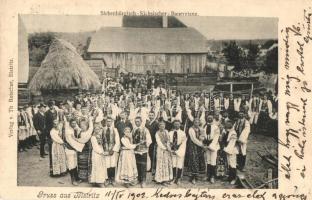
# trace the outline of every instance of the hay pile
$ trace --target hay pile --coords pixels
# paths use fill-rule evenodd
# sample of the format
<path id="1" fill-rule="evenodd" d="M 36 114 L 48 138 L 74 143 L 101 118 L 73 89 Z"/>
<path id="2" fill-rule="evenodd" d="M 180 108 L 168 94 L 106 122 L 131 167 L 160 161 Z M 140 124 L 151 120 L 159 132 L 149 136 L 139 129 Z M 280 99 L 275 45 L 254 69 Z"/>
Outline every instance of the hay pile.
<path id="1" fill-rule="evenodd" d="M 101 85 L 98 77 L 84 61 L 78 53 L 73 45 L 66 41 L 61 39 L 55 39 L 50 46 L 48 54 L 42 62 L 40 68 L 33 77 L 29 85 L 29 89 L 34 93 L 43 90 L 54 90 L 65 89 L 78 88 L 84 90 L 94 89 L 98 89 Z"/>

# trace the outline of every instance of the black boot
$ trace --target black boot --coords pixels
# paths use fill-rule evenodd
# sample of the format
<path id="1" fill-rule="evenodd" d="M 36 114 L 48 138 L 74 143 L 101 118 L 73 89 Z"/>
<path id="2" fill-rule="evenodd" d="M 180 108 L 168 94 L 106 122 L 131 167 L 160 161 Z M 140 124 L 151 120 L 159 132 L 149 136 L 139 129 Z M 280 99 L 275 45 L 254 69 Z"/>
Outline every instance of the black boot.
<path id="1" fill-rule="evenodd" d="M 245 169 L 246 159 L 246 155 L 242 155 L 241 160 L 241 169 L 240 169 L 243 173 L 245 171 L 244 167 Z"/>
<path id="2" fill-rule="evenodd" d="M 207 165 L 206 174 L 206 181 L 210 181 L 211 175 L 211 165 L 209 164 Z"/>
<path id="3" fill-rule="evenodd" d="M 178 168 L 173 167 L 173 179 L 176 183 L 177 175 L 177 170 L 176 169 Z"/>
<path id="4" fill-rule="evenodd" d="M 32 146 L 36 146 L 36 139 L 34 135 L 32 136 L 31 137 L 31 142 Z"/>
<path id="5" fill-rule="evenodd" d="M 21 145 L 21 141 L 19 141 L 18 146 L 18 152 L 22 152 L 23 151 Z"/>
<path id="6" fill-rule="evenodd" d="M 115 186 L 115 167 L 112 167 L 111 170 L 111 177 L 110 175 L 111 185 L 114 186 Z"/>
<path id="7" fill-rule="evenodd" d="M 234 185 L 236 181 L 236 168 L 234 168 L 230 167 L 229 170 L 229 180 L 232 185 Z"/>
<path id="8" fill-rule="evenodd" d="M 111 180 L 111 168 L 107 168 L 107 176 L 110 183 Z"/>
<path id="9" fill-rule="evenodd" d="M 25 140 L 26 146 L 27 149 L 31 149 L 31 146 L 29 141 L 29 137 Z"/>
<path id="10" fill-rule="evenodd" d="M 196 175 L 192 175 L 191 180 L 192 184 L 195 185 L 196 183 Z"/>
<path id="11" fill-rule="evenodd" d="M 81 182 L 81 181 L 78 174 L 78 168 L 76 167 L 74 171 L 76 182 L 77 180 L 77 183 Z"/>
<path id="12" fill-rule="evenodd" d="M 182 169 L 178 168 L 177 169 L 177 174 L 175 182 L 177 185 L 180 185 L 180 181 L 182 174 Z"/>
<path id="13" fill-rule="evenodd" d="M 30 147 L 32 148 L 33 146 L 33 136 L 29 136 L 28 141 Z"/>
<path id="14" fill-rule="evenodd" d="M 21 147 L 23 151 L 27 152 L 25 144 L 25 140 L 22 140 L 21 143 Z"/>
<path id="15" fill-rule="evenodd" d="M 241 170 L 239 169 L 241 169 L 241 165 L 242 161 L 241 162 L 242 158 L 241 160 L 241 154 L 237 154 L 236 156 L 237 162 L 237 167 L 236 165 L 237 169 Z"/>
<path id="16" fill-rule="evenodd" d="M 212 184 L 215 183 L 216 171 L 216 166 L 211 165 L 210 177 L 210 181 Z"/>
<path id="17" fill-rule="evenodd" d="M 76 169 L 77 168 L 73 169 L 69 170 L 69 171 L 71 178 L 72 185 L 77 186 L 78 186 L 78 185 L 76 177 L 76 172 L 75 174 Z"/>

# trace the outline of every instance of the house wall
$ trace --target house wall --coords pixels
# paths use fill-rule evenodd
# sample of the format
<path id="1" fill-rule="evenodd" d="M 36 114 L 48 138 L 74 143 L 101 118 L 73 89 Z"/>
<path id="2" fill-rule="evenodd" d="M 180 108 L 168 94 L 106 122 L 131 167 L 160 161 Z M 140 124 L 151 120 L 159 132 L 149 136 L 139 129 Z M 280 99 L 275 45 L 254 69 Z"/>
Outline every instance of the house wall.
<path id="1" fill-rule="evenodd" d="M 156 54 L 134 53 L 90 53 L 90 59 L 104 59 L 105 63 L 108 68 L 116 68 L 120 67 L 124 71 L 140 73 L 145 73 L 147 70 L 154 71 L 157 73 L 165 72 L 180 73 L 202 73 L 206 64 L 206 54 Z"/>

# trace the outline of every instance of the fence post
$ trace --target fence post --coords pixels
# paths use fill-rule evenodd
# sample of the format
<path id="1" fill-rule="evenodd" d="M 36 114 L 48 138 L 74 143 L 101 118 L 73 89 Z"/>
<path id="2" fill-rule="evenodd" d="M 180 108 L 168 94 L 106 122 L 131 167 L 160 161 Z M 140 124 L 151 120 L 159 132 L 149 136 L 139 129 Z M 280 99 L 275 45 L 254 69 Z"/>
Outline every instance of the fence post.
<path id="1" fill-rule="evenodd" d="M 273 178 L 273 171 L 270 167 L 268 170 L 268 181 L 272 180 Z M 273 184 L 271 181 L 269 184 L 268 182 L 268 186 L 271 190 L 273 188 Z"/>

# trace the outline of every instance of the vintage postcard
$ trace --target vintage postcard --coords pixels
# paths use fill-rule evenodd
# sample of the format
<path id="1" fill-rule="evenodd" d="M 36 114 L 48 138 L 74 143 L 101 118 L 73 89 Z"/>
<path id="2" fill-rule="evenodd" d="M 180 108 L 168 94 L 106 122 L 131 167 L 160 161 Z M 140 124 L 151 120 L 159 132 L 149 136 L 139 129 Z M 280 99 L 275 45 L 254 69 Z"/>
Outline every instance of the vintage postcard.
<path id="1" fill-rule="evenodd" d="M 308 1 L 190 1 L 80 1 L 70 2 L 56 0 L 52 2 L 34 1 L 2 1 L 0 30 L 1 92 L 1 120 L 0 161 L 1 181 L 0 198 L 5 199 L 97 199 L 120 200 L 167 199 L 214 200 L 252 199 L 303 200 L 311 198 L 312 165 L 311 160 L 311 109 L 312 71 L 309 67 L 312 63 L 312 3 Z"/>

